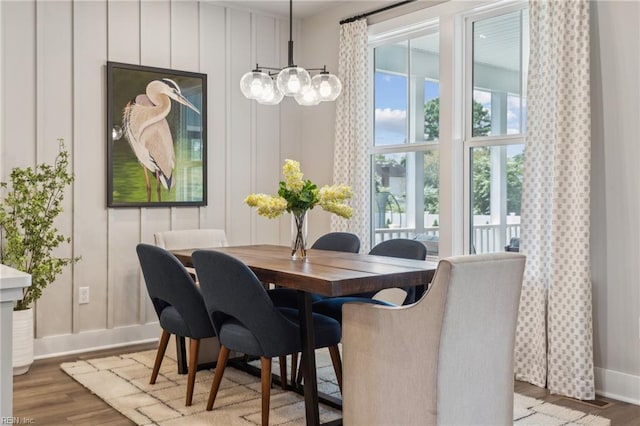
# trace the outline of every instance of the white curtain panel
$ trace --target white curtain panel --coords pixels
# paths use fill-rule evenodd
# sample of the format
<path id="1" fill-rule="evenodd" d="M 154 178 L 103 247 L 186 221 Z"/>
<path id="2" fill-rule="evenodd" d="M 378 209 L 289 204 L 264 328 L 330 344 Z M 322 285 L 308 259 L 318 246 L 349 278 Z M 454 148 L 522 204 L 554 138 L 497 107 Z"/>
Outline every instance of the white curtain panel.
<path id="1" fill-rule="evenodd" d="M 590 218 L 590 137 L 589 0 L 555 1 L 530 0 L 530 56 L 527 92 L 527 139 L 525 156 L 522 201 L 521 250 L 527 257 L 516 340 L 516 378 L 549 388 L 551 392 L 581 399 L 595 398 L 592 338 L 592 297 L 589 248 Z"/>
<path id="2" fill-rule="evenodd" d="M 351 232 L 357 234 L 362 242 L 361 251 L 366 253 L 369 249 L 370 221 L 370 161 L 367 153 L 369 141 L 369 120 L 370 115 L 368 97 L 369 90 L 368 71 L 367 23 L 365 19 L 341 25 L 340 35 L 338 75 L 343 85 L 343 90 L 337 101 L 336 118 L 333 180 L 335 184 L 347 184 L 352 188 L 354 196 L 350 203 L 354 209 L 353 218 L 346 220 L 332 214 L 331 230 L 336 231 Z"/>

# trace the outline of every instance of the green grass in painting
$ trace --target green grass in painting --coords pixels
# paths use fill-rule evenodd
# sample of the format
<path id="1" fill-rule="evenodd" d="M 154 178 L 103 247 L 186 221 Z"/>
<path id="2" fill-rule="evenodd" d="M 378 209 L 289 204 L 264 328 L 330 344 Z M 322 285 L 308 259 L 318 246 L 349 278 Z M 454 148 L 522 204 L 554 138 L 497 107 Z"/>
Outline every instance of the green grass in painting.
<path id="1" fill-rule="evenodd" d="M 143 165 L 138 161 L 126 139 L 124 137 L 114 143 L 112 152 L 113 168 L 113 202 L 118 203 L 147 203 L 147 197 Z M 202 161 L 189 161 L 190 152 L 187 144 L 181 143 L 177 146 L 183 147 L 176 154 L 176 167 L 173 174 L 174 185 L 170 192 L 161 186 L 161 202 L 194 202 L 201 201 L 203 192 L 202 171 Z M 158 202 L 155 178 L 149 171 L 151 186 L 151 202 Z"/>

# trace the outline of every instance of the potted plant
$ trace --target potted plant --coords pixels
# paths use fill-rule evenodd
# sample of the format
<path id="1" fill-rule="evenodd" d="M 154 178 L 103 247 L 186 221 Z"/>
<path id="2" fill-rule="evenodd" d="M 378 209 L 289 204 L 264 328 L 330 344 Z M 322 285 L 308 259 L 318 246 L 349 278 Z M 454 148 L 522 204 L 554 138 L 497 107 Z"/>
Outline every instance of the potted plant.
<path id="1" fill-rule="evenodd" d="M 59 138 L 60 150 L 53 165 L 41 164 L 34 168 L 28 167 L 12 169 L 9 182 L 0 182 L 4 197 L 0 201 L 0 262 L 31 275 L 31 285 L 24 289 L 23 296 L 14 306 L 13 365 L 15 374 L 22 374 L 27 372 L 33 360 L 33 304 L 42 294 L 43 289 L 53 282 L 66 266 L 79 260 L 79 257 L 69 258 L 61 258 L 54 255 L 52 251 L 64 243 L 70 243 L 71 239 L 61 234 L 54 224 L 55 220 L 63 211 L 62 204 L 65 188 L 73 182 L 73 175 L 68 171 L 69 153 L 65 148 L 63 140 Z"/>

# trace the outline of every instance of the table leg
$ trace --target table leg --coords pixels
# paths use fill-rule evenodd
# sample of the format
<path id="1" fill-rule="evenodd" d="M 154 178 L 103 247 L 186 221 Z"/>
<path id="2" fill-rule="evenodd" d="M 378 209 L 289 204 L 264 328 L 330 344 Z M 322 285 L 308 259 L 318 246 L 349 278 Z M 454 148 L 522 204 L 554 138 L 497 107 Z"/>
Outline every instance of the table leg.
<path id="1" fill-rule="evenodd" d="M 306 425 L 320 425 L 319 414 L 319 407 L 317 383 L 316 371 L 315 348 L 315 340 L 313 327 L 312 308 L 311 297 L 309 293 L 302 291 L 298 291 L 298 298 L 300 325 L 301 340 L 304 366 L 303 370 L 304 386 L 304 392 L 306 416 Z"/>

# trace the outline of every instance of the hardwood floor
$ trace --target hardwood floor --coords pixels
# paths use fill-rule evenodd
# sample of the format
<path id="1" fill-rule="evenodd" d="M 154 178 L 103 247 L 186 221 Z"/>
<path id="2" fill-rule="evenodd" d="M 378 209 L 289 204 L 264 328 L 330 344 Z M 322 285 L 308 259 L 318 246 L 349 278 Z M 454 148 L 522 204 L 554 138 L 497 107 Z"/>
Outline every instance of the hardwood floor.
<path id="1" fill-rule="evenodd" d="M 135 424 L 63 372 L 59 367 L 61 363 L 151 349 L 157 347 L 157 344 L 146 344 L 114 349 L 39 360 L 34 363 L 27 374 L 14 377 L 13 417 L 25 419 L 37 425 L 80 425 L 127 426 Z"/>
<path id="2" fill-rule="evenodd" d="M 135 425 L 133 423 L 67 375 L 59 367 L 60 363 L 151 349 L 155 348 L 157 344 L 145 344 L 68 356 L 39 360 L 33 364 L 28 374 L 14 377 L 14 417 L 25 419 L 36 425 L 93 425 L 124 426 Z M 556 395 L 551 395 L 545 390 L 523 382 L 516 382 L 515 391 L 522 394 L 547 401 L 559 405 L 611 419 L 613 426 L 640 426 L 640 406 L 625 403 L 605 398 L 597 398 L 612 403 L 604 408 L 594 407 L 581 402 Z"/>

